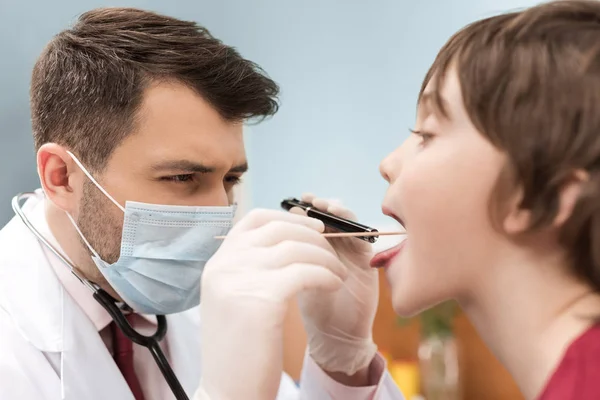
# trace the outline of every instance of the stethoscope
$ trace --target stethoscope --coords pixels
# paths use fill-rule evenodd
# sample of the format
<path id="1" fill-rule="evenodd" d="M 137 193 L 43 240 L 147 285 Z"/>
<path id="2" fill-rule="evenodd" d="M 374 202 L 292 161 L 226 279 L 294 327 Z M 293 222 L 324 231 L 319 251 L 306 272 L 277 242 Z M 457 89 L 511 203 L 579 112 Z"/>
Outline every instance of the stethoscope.
<path id="1" fill-rule="evenodd" d="M 156 315 L 158 326 L 156 332 L 151 336 L 145 336 L 138 333 L 128 322 L 123 312 L 131 312 L 132 310 L 127 304 L 119 302 L 96 284 L 87 280 L 79 275 L 74 265 L 55 248 L 33 225 L 21 208 L 21 202 L 37 194 L 30 192 L 17 194 L 12 200 L 12 207 L 14 211 L 33 234 L 69 268 L 71 273 L 85 286 L 92 291 L 93 296 L 110 315 L 124 335 L 135 343 L 148 349 L 152 355 L 155 361 L 177 400 L 189 400 L 189 399 L 171 367 L 160 346 L 159 343 L 165 336 L 167 331 L 167 323 L 165 315 Z"/>

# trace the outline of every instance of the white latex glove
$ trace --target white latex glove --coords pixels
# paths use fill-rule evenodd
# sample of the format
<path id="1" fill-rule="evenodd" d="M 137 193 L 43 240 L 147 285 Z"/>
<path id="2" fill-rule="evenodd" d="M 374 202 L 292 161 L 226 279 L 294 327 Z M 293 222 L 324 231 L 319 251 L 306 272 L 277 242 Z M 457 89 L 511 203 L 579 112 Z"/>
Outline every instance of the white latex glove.
<path id="1" fill-rule="evenodd" d="M 321 234 L 324 228 L 322 223 L 314 219 L 278 211 L 258 210 L 251 213 L 234 226 L 216 254 L 208 262 L 203 273 L 201 289 L 202 337 L 203 372 L 201 386 L 196 395 L 196 399 L 229 400 L 266 400 L 276 398 L 283 366 L 283 324 L 290 299 L 305 290 L 318 289 L 325 292 L 339 289 L 347 275 L 346 267 L 339 261 L 332 247 Z"/>
<path id="2" fill-rule="evenodd" d="M 310 355 L 321 368 L 329 372 L 341 372 L 347 375 L 353 375 L 358 371 L 368 366 L 374 358 L 377 348 L 372 339 L 372 329 L 378 303 L 379 289 L 377 271 L 368 265 L 373 255 L 371 243 L 355 238 L 331 238 L 330 242 L 342 263 L 348 268 L 348 276 L 340 290 L 326 292 L 317 288 L 301 293 L 299 297 L 299 304 L 307 334 Z M 328 212 L 350 220 L 356 220 L 355 214 L 337 203 L 317 198 L 313 195 L 304 194 L 302 200 L 313 204 L 317 209 Z M 294 208 L 295 213 L 303 212 Z"/>

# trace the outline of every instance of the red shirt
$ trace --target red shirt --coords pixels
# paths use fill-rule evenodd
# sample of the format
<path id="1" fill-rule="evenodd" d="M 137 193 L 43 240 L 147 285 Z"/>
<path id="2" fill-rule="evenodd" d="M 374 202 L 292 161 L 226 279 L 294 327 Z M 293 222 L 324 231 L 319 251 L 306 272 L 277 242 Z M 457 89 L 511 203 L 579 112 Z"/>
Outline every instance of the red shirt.
<path id="1" fill-rule="evenodd" d="M 542 394 L 538 400 L 600 400 L 600 325 L 595 325 L 589 329 L 571 344 L 567 350 L 561 362 L 553 374 Z"/>

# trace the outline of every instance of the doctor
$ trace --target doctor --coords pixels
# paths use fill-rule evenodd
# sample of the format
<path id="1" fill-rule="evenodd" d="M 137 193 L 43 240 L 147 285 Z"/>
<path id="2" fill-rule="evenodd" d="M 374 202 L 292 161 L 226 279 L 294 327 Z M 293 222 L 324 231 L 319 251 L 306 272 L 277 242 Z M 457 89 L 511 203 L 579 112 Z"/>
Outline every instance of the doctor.
<path id="1" fill-rule="evenodd" d="M 342 240 L 334 247 L 320 237 L 321 223 L 296 215 L 265 211 L 253 212 L 231 231 L 216 256 L 215 234 L 227 234 L 234 210 L 232 190 L 247 169 L 241 124 L 248 119 L 268 117 L 276 112 L 278 87 L 257 66 L 195 24 L 135 9 L 98 9 L 83 14 L 75 25 L 54 37 L 36 62 L 31 81 L 31 110 L 38 171 L 42 187 L 22 208 L 35 228 L 77 268 L 77 273 L 133 308 L 128 320 L 139 333 L 152 334 L 156 328 L 156 315 L 168 314 L 168 334 L 160 344 L 187 393 L 201 398 L 238 399 L 402 399 L 386 372 L 370 336 L 377 298 L 375 273 L 358 268 L 371 252 Z M 148 351 L 125 339 L 106 312 L 60 260 L 40 242 L 17 217 L 0 231 L 0 398 L 41 400 L 170 399 L 174 397 Z M 279 367 L 280 354 L 270 348 L 281 340 L 279 327 L 287 299 L 301 294 L 303 316 L 310 340 L 300 390 L 284 375 L 263 386 L 256 383 Z M 209 280 L 202 284 L 202 297 L 208 299 L 201 329 L 198 305 L 201 267 L 210 259 Z M 247 341 L 241 345 L 236 328 L 245 329 Z M 352 309 L 354 318 L 337 318 Z"/>

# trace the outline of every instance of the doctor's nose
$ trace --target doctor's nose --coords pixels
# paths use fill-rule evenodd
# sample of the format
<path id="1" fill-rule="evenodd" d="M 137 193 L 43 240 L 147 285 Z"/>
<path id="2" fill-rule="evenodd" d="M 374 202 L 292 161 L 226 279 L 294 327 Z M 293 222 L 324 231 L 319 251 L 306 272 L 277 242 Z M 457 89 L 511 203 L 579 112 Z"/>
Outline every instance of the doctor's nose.
<path id="1" fill-rule="evenodd" d="M 201 206 L 227 206 L 231 205 L 231 198 L 230 194 L 222 184 L 217 184 L 210 188 L 210 190 L 206 192 L 201 194 L 195 199 L 194 204 Z"/>

